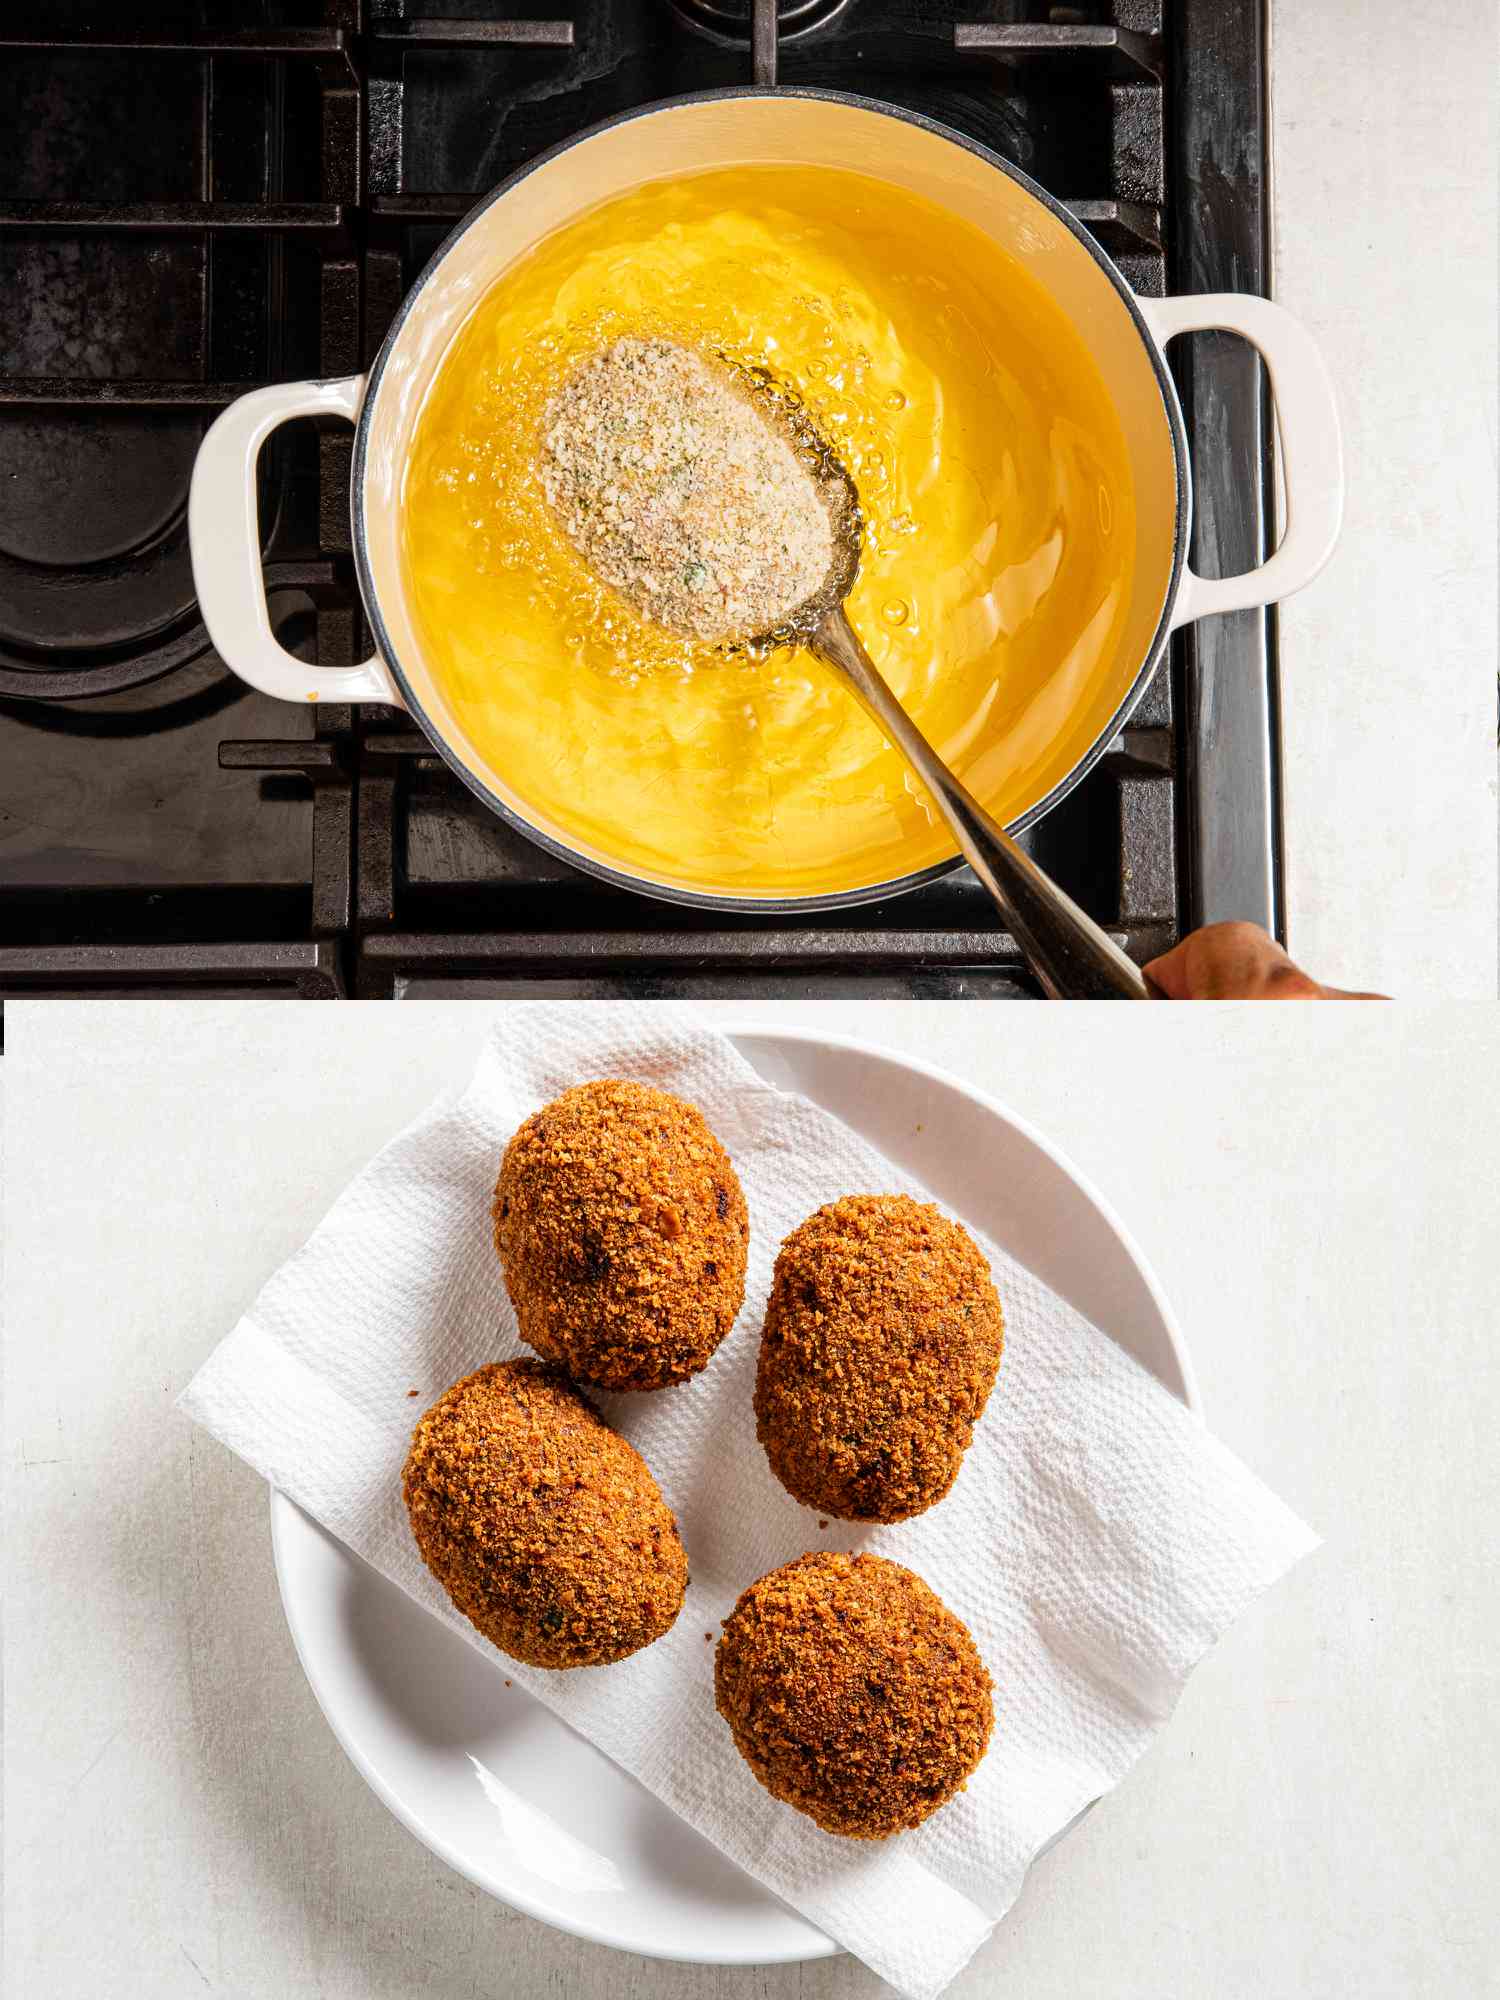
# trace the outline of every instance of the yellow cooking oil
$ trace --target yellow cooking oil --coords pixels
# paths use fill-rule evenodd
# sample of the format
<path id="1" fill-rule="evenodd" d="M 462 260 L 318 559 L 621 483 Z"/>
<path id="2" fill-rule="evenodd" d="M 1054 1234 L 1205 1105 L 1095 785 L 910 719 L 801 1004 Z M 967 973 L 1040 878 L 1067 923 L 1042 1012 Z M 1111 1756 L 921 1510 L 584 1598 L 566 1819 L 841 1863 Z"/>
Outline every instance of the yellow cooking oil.
<path id="1" fill-rule="evenodd" d="M 754 659 L 684 641 L 649 625 L 590 575 L 552 520 L 539 483 L 538 442 L 547 401 L 582 355 L 622 335 L 661 335 L 773 375 L 799 395 L 857 483 L 864 517 L 863 559 L 848 610 L 876 664 L 945 759 L 1003 821 L 1041 797 L 1086 747 L 1066 730 L 1110 671 L 1127 612 L 1135 545 L 1134 499 L 1124 440 L 1096 366 L 1069 321 L 1030 273 L 973 226 L 880 180 L 836 169 L 763 165 L 653 182 L 611 199 L 560 229 L 507 271 L 478 303 L 445 356 L 419 417 L 403 491 L 406 577 L 425 657 L 471 747 L 546 829 L 632 871 L 691 889 L 776 898 L 854 889 L 917 871 L 956 851 L 923 788 L 829 671 L 801 648 Z"/>

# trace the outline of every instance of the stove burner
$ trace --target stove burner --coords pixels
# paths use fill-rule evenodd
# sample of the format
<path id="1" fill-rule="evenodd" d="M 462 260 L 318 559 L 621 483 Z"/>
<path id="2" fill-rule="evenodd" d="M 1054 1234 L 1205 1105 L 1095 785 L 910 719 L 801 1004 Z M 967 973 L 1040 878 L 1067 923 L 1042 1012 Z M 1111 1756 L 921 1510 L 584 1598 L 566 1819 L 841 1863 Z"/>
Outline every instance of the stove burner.
<path id="1" fill-rule="evenodd" d="M 686 24 L 722 45 L 748 49 L 752 44 L 753 0 L 670 0 L 674 11 Z M 850 0 L 777 0 L 777 33 L 780 44 L 790 43 L 828 24 L 850 4 Z"/>
<path id="2" fill-rule="evenodd" d="M 191 37 L 70 34 L 63 0 L 47 36 L 17 36 L 0 69 L 0 283 L 9 295 L 0 315 L 0 695 L 32 700 L 91 699 L 150 684 L 208 652 L 187 547 L 186 492 L 197 447 L 214 411 L 236 393 L 234 383 L 282 371 L 279 303 L 288 261 L 285 243 L 264 233 L 271 204 L 236 201 L 253 191 L 269 195 L 295 166 L 299 95 L 271 70 L 229 61 L 209 84 Z M 279 514 L 286 453 L 272 451 L 264 474 L 270 519 Z M 235 37 L 207 37 L 233 54 Z"/>
<path id="3" fill-rule="evenodd" d="M 192 655 L 169 642 L 192 628 L 198 651 L 208 650 L 207 636 L 198 620 L 182 500 L 204 424 L 175 414 L 152 426 L 131 413 L 61 411 L 10 414 L 4 450 L 11 477 L 0 488 L 0 689 L 25 693 L 58 693 L 58 675 L 83 676 L 80 689 L 99 692 L 150 678 Z M 111 507 L 100 507 L 101 490 L 111 495 Z"/>

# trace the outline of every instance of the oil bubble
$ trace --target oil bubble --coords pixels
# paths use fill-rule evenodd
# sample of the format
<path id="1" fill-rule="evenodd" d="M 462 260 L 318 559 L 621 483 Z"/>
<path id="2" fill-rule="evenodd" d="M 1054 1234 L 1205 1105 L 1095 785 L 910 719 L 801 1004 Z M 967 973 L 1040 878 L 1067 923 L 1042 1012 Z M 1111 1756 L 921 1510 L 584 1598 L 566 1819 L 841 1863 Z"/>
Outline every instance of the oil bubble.
<path id="1" fill-rule="evenodd" d="M 889 625 L 898 628 L 904 626 L 908 621 L 910 611 L 904 602 L 898 599 L 887 602 L 882 608 L 882 616 Z"/>

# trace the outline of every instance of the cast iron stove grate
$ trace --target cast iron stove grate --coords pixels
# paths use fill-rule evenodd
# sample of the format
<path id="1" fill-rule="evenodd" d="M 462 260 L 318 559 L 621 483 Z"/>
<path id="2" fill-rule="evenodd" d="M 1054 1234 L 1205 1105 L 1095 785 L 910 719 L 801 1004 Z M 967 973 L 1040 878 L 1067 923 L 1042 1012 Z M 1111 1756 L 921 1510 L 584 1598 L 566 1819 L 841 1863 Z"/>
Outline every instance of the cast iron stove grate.
<path id="1" fill-rule="evenodd" d="M 890 903 L 800 921 L 706 916 L 616 891 L 558 863 L 485 813 L 396 712 L 274 704 L 240 685 L 211 652 L 193 599 L 184 507 L 193 448 L 217 409 L 260 381 L 355 372 L 372 358 L 404 291 L 453 222 L 508 170 L 599 118 L 666 95 L 747 81 L 752 72 L 750 0 L 542 0 L 436 0 L 444 19 L 399 0 L 169 6 L 103 27 L 96 7 L 57 0 L 31 22 L 8 13 L 0 40 L 0 992 L 53 994 L 923 996 L 1009 997 L 1034 991 L 966 872 Z M 993 146 L 1070 203 L 1143 292 L 1266 289 L 1265 20 L 1248 0 L 1135 0 L 1050 10 L 997 0 L 781 0 L 780 81 L 849 89 L 924 111 Z M 1142 960 L 1200 921 L 1236 914 L 1281 928 L 1275 629 L 1269 614 L 1241 613 L 1193 629 L 1094 773 L 1027 838 L 1062 882 Z M 279 434 L 260 469 L 268 583 L 282 641 L 310 658 L 349 663 L 368 649 L 349 557 L 349 433 L 298 425 Z M 1215 574 L 1260 560 L 1269 508 L 1269 433 L 1259 362 L 1230 337 L 1198 335 L 1178 359 L 1192 434 L 1214 443 L 1197 464 L 1196 566 Z"/>

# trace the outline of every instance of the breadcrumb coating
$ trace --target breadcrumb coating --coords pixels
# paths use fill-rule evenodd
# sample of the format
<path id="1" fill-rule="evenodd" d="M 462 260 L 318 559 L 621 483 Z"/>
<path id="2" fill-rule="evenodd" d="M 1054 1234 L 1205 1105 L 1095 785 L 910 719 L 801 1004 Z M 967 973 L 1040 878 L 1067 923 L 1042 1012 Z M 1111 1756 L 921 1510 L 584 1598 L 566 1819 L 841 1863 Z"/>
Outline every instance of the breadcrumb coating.
<path id="1" fill-rule="evenodd" d="M 967 1231 L 931 1206 L 901 1195 L 847 1197 L 824 1206 L 788 1236 L 778 1256 L 761 1344 L 754 1404 L 759 1438 L 778 1479 L 798 1501 L 841 1519 L 891 1522 L 911 1517 L 936 1504 L 950 1489 L 996 1378 L 1003 1348 L 1003 1316 L 986 1261 Z"/>
<path id="2" fill-rule="evenodd" d="M 507 1146 L 494 1198 L 494 1237 L 522 1339 L 545 1358 L 559 1362 L 579 1381 L 608 1390 L 652 1390 L 682 1382 L 703 1368 L 732 1326 L 743 1302 L 749 1223 L 743 1192 L 728 1156 L 695 1106 L 659 1089 L 628 1081 L 602 1080 L 573 1087 L 525 1122 Z"/>
<path id="3" fill-rule="evenodd" d="M 554 1368 L 529 1358 L 485 1366 L 451 1387 L 418 1421 L 405 1465 L 402 1486 L 413 1532 L 424 1561 L 458 1608 L 498 1649 L 527 1664 L 556 1669 L 615 1662 L 653 1642 L 671 1627 L 684 1601 L 688 1564 L 675 1521 L 643 1459 Z"/>
<path id="4" fill-rule="evenodd" d="M 876 1555 L 812 1552 L 767 1574 L 745 1591 L 724 1625 L 715 1658 L 716 1702 L 742 1755 L 763 1787 L 834 1835 L 878 1840 L 917 1826 L 960 1790 L 986 1753 L 994 1722 L 992 1681 L 965 1626 L 916 1573 Z"/>
<path id="5" fill-rule="evenodd" d="M 834 561 L 834 529 L 816 477 L 731 369 L 679 344 L 660 339 L 623 338 L 583 360 L 546 407 L 540 473 L 545 494 L 566 535 L 586 564 L 643 616 L 681 636 L 707 641 L 748 640 L 770 631 L 822 588 Z"/>

